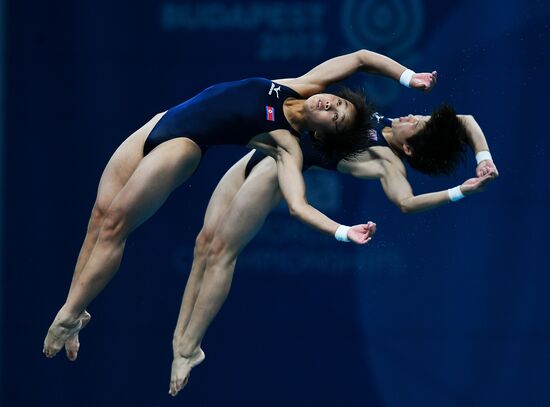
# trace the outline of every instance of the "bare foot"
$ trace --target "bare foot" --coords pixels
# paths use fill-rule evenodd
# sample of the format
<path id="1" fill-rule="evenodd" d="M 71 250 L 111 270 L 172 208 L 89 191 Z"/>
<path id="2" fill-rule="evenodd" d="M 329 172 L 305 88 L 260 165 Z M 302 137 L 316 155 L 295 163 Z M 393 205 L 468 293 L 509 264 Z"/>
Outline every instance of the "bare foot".
<path id="1" fill-rule="evenodd" d="M 65 347 L 67 358 L 71 361 L 76 361 L 80 345 L 79 338 L 79 332 L 77 332 L 70 336 L 65 343 Z M 82 324 L 81 331 L 89 322 L 92 316 L 88 312 L 84 311 L 81 315 Z"/>
<path id="2" fill-rule="evenodd" d="M 178 354 L 174 358 L 172 363 L 171 378 L 169 394 L 176 396 L 185 386 L 188 381 L 191 369 L 205 360 L 205 354 L 200 347 L 196 352 L 190 356 L 186 357 Z"/>
<path id="3" fill-rule="evenodd" d="M 78 333 L 89 321 L 91 317 L 86 311 L 82 312 L 76 319 L 72 320 L 62 316 L 60 311 L 48 331 L 48 333 L 44 341 L 44 347 L 43 352 L 46 357 L 53 358 L 63 347 L 68 340 L 71 351 L 78 350 Z"/>

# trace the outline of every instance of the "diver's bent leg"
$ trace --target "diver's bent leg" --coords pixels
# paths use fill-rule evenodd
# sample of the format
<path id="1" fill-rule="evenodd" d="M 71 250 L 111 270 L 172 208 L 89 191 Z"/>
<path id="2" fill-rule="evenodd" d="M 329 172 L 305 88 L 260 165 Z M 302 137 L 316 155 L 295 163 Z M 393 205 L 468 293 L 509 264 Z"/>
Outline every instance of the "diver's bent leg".
<path id="1" fill-rule="evenodd" d="M 63 345 L 68 337 L 81 329 L 82 325 L 78 318 L 87 306 L 99 293 L 116 273 L 120 264 L 127 236 L 136 228 L 156 212 L 174 189 L 186 180 L 194 171 L 198 164 L 201 155 L 199 147 L 189 139 L 179 138 L 164 142 L 143 159 L 124 187 L 113 200 L 99 233 L 98 239 L 89 259 L 69 295 L 66 302 L 57 315 L 46 337 L 44 350 L 45 356 L 53 357 Z"/>
<path id="2" fill-rule="evenodd" d="M 181 337 L 189 321 L 203 278 L 206 262 L 206 257 L 216 229 L 223 219 L 233 199 L 245 180 L 245 169 L 249 160 L 253 153 L 253 150 L 232 166 L 224 175 L 216 187 L 209 201 L 206 211 L 203 226 L 196 239 L 194 250 L 193 262 L 190 274 L 186 284 L 176 327 L 174 331 L 174 338 Z"/>
<path id="3" fill-rule="evenodd" d="M 269 212 L 280 199 L 275 162 L 270 158 L 257 165 L 235 197 L 216 232 L 209 250 L 206 269 L 197 299 L 195 303 L 191 317 L 183 335 L 174 337 L 174 356 L 170 388 L 170 394 L 176 395 L 187 382 L 190 370 L 203 360 L 204 354 L 199 346 L 208 327 L 226 299 L 230 288 L 237 256 L 259 230 Z"/>
<path id="4" fill-rule="evenodd" d="M 98 188 L 96 200 L 92 209 L 85 236 L 74 270 L 69 292 L 70 293 L 89 258 L 98 238 L 100 229 L 108 209 L 115 197 L 125 185 L 143 157 L 143 146 L 148 135 L 164 113 L 156 115 L 143 126 L 127 138 L 115 151 L 106 166 L 101 177 Z M 68 338 L 65 344 L 66 353 L 69 360 L 76 360 L 80 346 L 77 332 Z M 85 310 L 81 315 L 84 327 L 89 322 L 91 317 Z"/>
<path id="5" fill-rule="evenodd" d="M 92 209 L 86 232 L 85 238 L 77 259 L 71 284 L 69 291 L 71 290 L 88 260 L 97 240 L 101 226 L 105 219 L 106 214 L 112 202 L 117 195 L 126 184 L 143 158 L 143 147 L 146 139 L 153 128 L 162 117 L 164 113 L 159 113 L 131 135 L 123 141 L 110 158 L 101 176 L 98 187 L 96 200 Z"/>

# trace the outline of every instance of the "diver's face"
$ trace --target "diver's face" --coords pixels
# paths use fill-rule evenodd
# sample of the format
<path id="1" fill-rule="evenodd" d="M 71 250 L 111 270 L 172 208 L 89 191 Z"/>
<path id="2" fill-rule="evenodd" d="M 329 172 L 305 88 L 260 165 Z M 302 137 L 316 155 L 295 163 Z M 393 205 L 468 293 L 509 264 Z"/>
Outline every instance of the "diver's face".
<path id="1" fill-rule="evenodd" d="M 355 119 L 356 114 L 356 110 L 353 104 L 347 100 L 331 94 L 316 94 L 307 99 L 305 103 L 305 115 L 309 129 L 323 133 L 338 133 L 344 131 L 350 127 Z"/>
<path id="2" fill-rule="evenodd" d="M 409 139 L 424 128 L 430 116 L 413 115 L 410 115 L 396 119 L 394 119 L 392 123 L 393 137 L 396 143 L 400 145 L 407 144 Z"/>

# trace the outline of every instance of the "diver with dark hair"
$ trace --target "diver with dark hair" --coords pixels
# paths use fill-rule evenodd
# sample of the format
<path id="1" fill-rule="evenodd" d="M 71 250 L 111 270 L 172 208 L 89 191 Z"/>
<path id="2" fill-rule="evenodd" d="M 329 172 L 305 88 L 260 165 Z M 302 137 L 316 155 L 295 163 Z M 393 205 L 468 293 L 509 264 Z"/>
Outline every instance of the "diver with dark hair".
<path id="1" fill-rule="evenodd" d="M 414 127 L 414 134 L 406 137 L 403 149 L 398 151 L 400 156 L 405 159 L 412 168 L 418 171 L 431 176 L 450 175 L 459 163 L 465 159 L 466 148 L 468 143 L 468 125 L 474 125 L 473 118 L 469 116 L 463 116 L 457 115 L 453 108 L 445 104 L 432 112 L 431 116 L 410 116 Z M 401 118 L 399 122 L 409 120 Z"/>
<path id="2" fill-rule="evenodd" d="M 339 149 L 328 151 L 318 145 L 316 133 L 310 132 L 301 133 L 300 144 L 303 155 L 303 169 L 320 168 L 339 172 L 363 179 L 379 179 L 387 198 L 405 214 L 432 209 L 447 203 L 457 201 L 468 195 L 482 192 L 487 184 L 498 177 L 498 171 L 492 159 L 485 136 L 473 116 L 456 114 L 449 106 L 443 105 L 430 116 L 408 116 L 392 119 L 371 112 L 371 124 L 361 132 L 361 151 L 345 158 L 333 153 Z M 275 160 L 257 151 L 248 154 L 240 160 L 224 175 L 210 199 L 202 228 L 196 239 L 193 263 L 185 290 L 173 340 L 174 354 L 170 392 L 174 396 L 186 385 L 191 369 L 203 361 L 205 356 L 200 345 L 207 329 L 229 292 L 237 257 L 260 229 L 270 211 L 281 199 Z M 408 181 L 404 161 L 416 170 L 432 176 L 452 173 L 465 156 L 468 146 L 475 152 L 477 164 L 474 177 L 453 188 L 416 195 Z M 365 105 L 365 111 L 373 112 L 373 105 Z"/>
<path id="3" fill-rule="evenodd" d="M 266 186 L 279 185 L 292 215 L 315 229 L 341 240 L 365 245 L 376 232 L 376 225 L 370 222 L 349 227 L 335 222 L 311 206 L 307 201 L 302 171 L 303 156 L 299 139 L 303 133 L 311 134 L 320 149 L 343 160 L 368 151 L 359 135 L 368 130 L 369 116 L 364 114 L 364 100 L 355 97 L 356 103 L 336 95 L 323 93 L 328 86 L 344 79 L 357 72 L 372 72 L 392 78 L 407 86 L 429 91 L 436 81 L 436 73 L 415 73 L 388 57 L 364 49 L 325 61 L 300 77 L 275 80 L 253 78 L 214 85 L 183 103 L 155 116 L 120 145 L 109 161 L 100 179 L 98 191 L 67 297 L 50 327 L 44 342 L 44 355 L 54 357 L 64 346 L 69 360 L 75 360 L 80 346 L 78 333 L 91 320 L 86 308 L 118 271 L 128 236 L 159 209 L 172 192 L 193 174 L 207 149 L 215 145 L 234 144 L 257 149 L 272 157 L 275 164 L 275 181 L 267 180 Z M 223 187 L 223 205 L 244 183 L 244 172 Z M 217 311 L 224 298 L 223 292 L 218 290 L 216 300 L 206 312 Z M 210 204 L 208 212 L 224 213 L 224 208 Z M 259 192 L 258 211 L 264 212 L 263 194 Z M 187 360 L 197 364 L 201 353 L 197 353 Z M 255 195 L 252 194 L 250 215 L 253 220 Z M 257 178 L 258 168 L 254 168 L 248 180 Z M 199 312 L 202 303 L 199 297 L 195 308 Z M 210 247 L 212 255 L 216 257 L 216 250 Z"/>

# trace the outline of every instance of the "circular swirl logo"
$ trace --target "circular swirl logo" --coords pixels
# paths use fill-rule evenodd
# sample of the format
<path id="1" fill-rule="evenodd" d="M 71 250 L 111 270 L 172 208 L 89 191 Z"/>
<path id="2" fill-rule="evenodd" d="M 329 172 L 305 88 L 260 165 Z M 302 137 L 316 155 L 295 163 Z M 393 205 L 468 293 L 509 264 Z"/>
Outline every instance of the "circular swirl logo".
<path id="1" fill-rule="evenodd" d="M 420 0 L 344 0 L 341 24 L 344 34 L 354 49 L 367 48 L 399 57 L 410 52 L 420 37 L 424 22 L 422 4 Z"/>
<path id="2" fill-rule="evenodd" d="M 421 0 L 344 0 L 341 18 L 341 23 L 343 35 L 348 41 L 351 49 L 360 49 L 365 48 L 388 55 L 405 64 L 414 62 L 416 56 L 414 50 L 421 35 L 424 24 L 424 14 Z M 363 85 L 370 97 L 374 97 L 377 106 L 386 107 L 392 104 L 399 97 L 400 87 L 393 81 L 380 79 L 375 81 L 369 81 Z"/>

